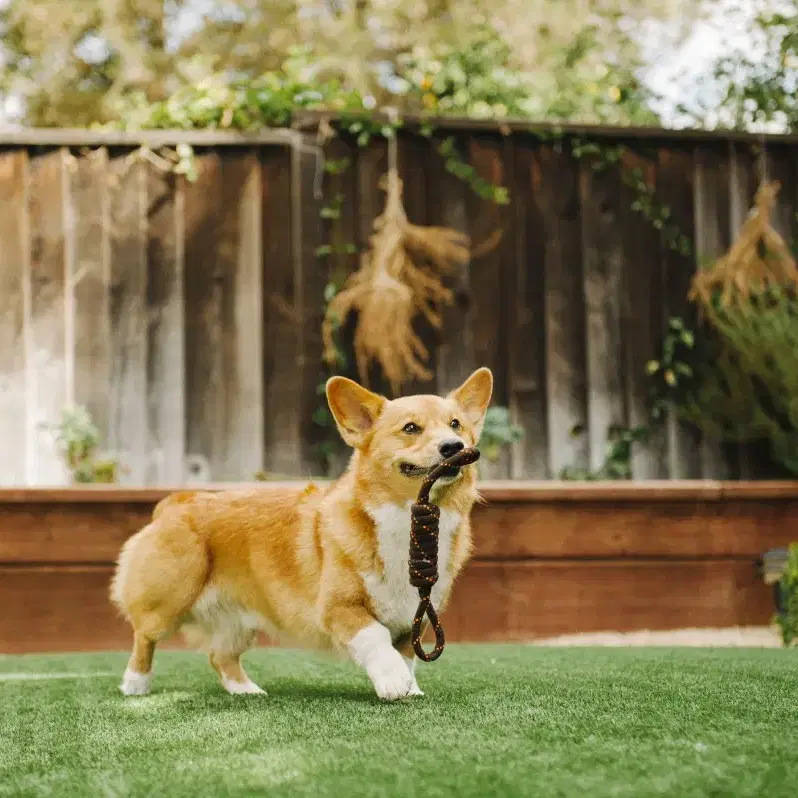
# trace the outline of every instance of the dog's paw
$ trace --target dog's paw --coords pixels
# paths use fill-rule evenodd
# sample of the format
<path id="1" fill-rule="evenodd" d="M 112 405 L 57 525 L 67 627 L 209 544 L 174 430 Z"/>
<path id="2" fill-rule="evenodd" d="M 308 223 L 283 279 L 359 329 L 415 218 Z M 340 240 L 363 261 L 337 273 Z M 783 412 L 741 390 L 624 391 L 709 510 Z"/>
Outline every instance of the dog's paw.
<path id="1" fill-rule="evenodd" d="M 410 690 L 408 694 L 410 697 L 416 696 L 424 696 L 425 694 L 420 688 L 418 684 L 415 679 L 413 679 Z"/>
<path id="2" fill-rule="evenodd" d="M 374 687 L 378 697 L 383 700 L 392 701 L 407 697 L 412 694 L 414 680 L 401 657 L 386 656 L 373 667 L 370 673 Z"/>
<path id="3" fill-rule="evenodd" d="M 222 683 L 225 690 L 232 695 L 266 695 L 267 693 L 255 683 L 248 679 L 244 682 L 237 682 L 223 677 Z"/>
<path id="4" fill-rule="evenodd" d="M 126 696 L 140 696 L 147 695 L 150 691 L 152 680 L 152 673 L 148 673 L 144 674 L 133 671 L 128 668 L 124 673 L 122 682 L 119 689 Z"/>
<path id="5" fill-rule="evenodd" d="M 408 697 L 412 694 L 412 682 L 408 674 L 396 673 L 385 674 L 382 678 L 375 680 L 374 685 L 377 695 L 381 699 L 387 701 L 393 701 Z"/>

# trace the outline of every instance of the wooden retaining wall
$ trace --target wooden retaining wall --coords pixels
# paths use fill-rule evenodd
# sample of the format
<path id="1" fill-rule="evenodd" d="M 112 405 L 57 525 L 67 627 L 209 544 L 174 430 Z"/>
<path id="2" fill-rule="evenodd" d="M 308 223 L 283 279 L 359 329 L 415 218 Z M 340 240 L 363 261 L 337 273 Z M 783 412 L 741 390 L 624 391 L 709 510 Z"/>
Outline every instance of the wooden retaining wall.
<path id="1" fill-rule="evenodd" d="M 605 483 L 485 483 L 482 490 L 489 503 L 475 510 L 476 555 L 456 587 L 453 604 L 444 616 L 449 640 L 507 641 L 578 632 L 767 624 L 774 612 L 772 591 L 761 582 L 756 561 L 766 550 L 798 540 L 798 486 L 794 483 L 726 483 L 703 481 L 633 485 Z M 154 489 L 91 488 L 56 490 L 0 490 L 0 653 L 127 648 L 130 638 L 129 630 L 116 616 L 106 597 L 113 563 L 123 540 L 147 522 L 154 503 L 167 492 Z"/>

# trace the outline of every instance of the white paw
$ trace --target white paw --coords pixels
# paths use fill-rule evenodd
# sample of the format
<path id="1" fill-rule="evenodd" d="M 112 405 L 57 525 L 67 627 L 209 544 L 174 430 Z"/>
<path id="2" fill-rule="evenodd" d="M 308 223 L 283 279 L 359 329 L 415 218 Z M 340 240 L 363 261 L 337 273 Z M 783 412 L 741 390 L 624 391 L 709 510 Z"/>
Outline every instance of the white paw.
<path id="1" fill-rule="evenodd" d="M 128 668 L 124 673 L 122 682 L 120 686 L 120 691 L 127 696 L 140 696 L 147 695 L 150 691 L 152 679 L 152 673 L 148 673 L 144 674 L 133 671 Z"/>
<path id="2" fill-rule="evenodd" d="M 377 666 L 371 669 L 370 675 L 378 697 L 384 700 L 391 701 L 407 697 L 412 694 L 414 680 L 401 658 L 387 658 Z"/>
<path id="3" fill-rule="evenodd" d="M 407 658 L 409 657 L 403 657 L 407 667 L 412 677 L 412 682 L 411 689 L 408 695 L 411 696 L 424 696 L 424 692 L 420 688 L 417 682 L 415 673 L 416 665 L 415 657 Z"/>
<path id="4" fill-rule="evenodd" d="M 249 679 L 244 682 L 237 682 L 223 677 L 222 682 L 224 689 L 229 693 L 235 695 L 266 695 L 266 692 Z"/>
<path id="5" fill-rule="evenodd" d="M 390 701 L 406 697 L 410 695 L 414 679 L 403 656 L 393 647 L 388 629 L 375 621 L 362 629 L 353 637 L 349 644 L 349 650 L 354 660 L 365 668 L 379 698 Z"/>

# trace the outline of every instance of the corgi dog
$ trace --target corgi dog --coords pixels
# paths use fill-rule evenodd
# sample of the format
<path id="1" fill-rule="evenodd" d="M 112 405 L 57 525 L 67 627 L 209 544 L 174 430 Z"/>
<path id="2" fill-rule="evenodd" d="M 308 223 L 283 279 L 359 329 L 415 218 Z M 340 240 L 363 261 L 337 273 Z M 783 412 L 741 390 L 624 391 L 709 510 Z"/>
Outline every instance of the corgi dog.
<path id="1" fill-rule="evenodd" d="M 121 550 L 111 587 L 111 599 L 134 629 L 133 650 L 120 687 L 124 695 L 142 695 L 150 691 L 155 644 L 179 630 L 206 650 L 225 690 L 232 694 L 264 694 L 242 668 L 241 657 L 261 631 L 274 640 L 348 655 L 366 672 L 379 698 L 389 701 L 422 694 L 415 677 L 415 659 L 410 634 L 419 594 L 410 586 L 408 569 L 410 510 L 425 474 L 442 460 L 478 442 L 494 385 L 490 370 L 481 367 L 448 396 L 418 395 L 389 400 L 344 377 L 331 377 L 326 386 L 327 402 L 344 441 L 354 449 L 347 471 L 336 481 L 324 486 L 234 489 L 220 492 L 177 492 L 157 504 L 151 522 L 127 541 Z M 440 508 L 438 581 L 432 592 L 433 605 L 441 611 L 446 606 L 454 581 L 471 552 L 470 511 L 478 498 L 475 468 L 468 466 L 444 475 L 436 484 L 431 498 Z"/>

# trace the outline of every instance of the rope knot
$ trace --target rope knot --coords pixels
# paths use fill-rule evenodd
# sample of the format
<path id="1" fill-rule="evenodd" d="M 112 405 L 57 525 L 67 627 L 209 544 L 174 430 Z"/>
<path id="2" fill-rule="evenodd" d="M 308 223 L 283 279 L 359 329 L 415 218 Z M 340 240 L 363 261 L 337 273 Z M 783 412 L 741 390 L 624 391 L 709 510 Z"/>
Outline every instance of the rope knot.
<path id="1" fill-rule="evenodd" d="M 410 584 L 418 590 L 420 601 L 413 622 L 411 633 L 413 647 L 417 657 L 426 662 L 435 661 L 441 654 L 445 644 L 444 632 L 431 601 L 431 591 L 438 579 L 438 556 L 440 509 L 429 500 L 430 490 L 447 468 L 459 468 L 477 461 L 481 455 L 476 448 L 468 448 L 440 463 L 429 471 L 422 484 L 416 503 L 411 506 L 411 519 L 409 565 Z M 429 653 L 425 651 L 421 643 L 422 627 L 426 615 L 435 633 L 436 643 L 434 649 Z"/>
<path id="2" fill-rule="evenodd" d="M 438 580 L 437 560 L 438 555 L 440 508 L 429 503 L 417 503 L 412 505 L 411 513 L 410 550 L 409 560 L 410 582 L 413 587 L 430 591 L 432 587 Z"/>

